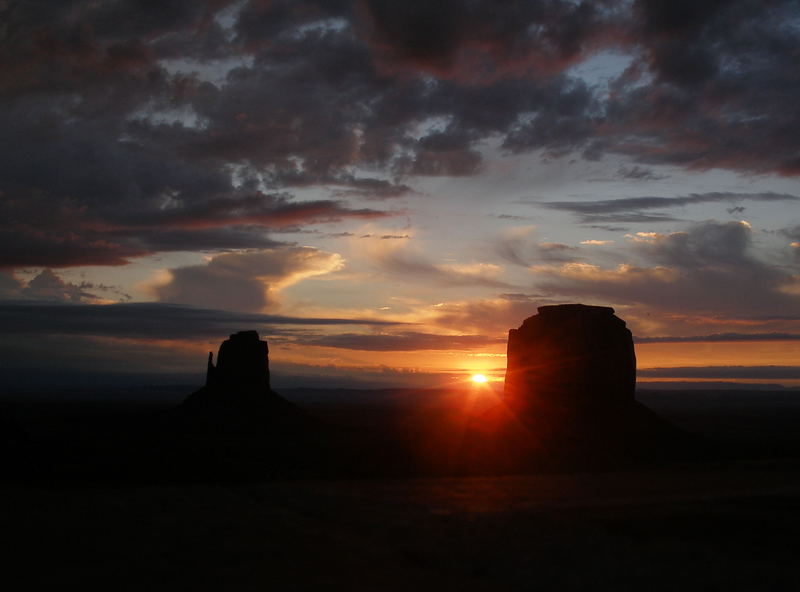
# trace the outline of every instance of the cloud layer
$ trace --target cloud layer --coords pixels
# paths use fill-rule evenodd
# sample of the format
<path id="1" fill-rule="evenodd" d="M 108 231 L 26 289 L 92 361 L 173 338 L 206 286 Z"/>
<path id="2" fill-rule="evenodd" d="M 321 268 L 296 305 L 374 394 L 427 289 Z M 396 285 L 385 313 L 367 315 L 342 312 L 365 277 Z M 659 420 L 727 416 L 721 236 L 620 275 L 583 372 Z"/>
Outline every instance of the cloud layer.
<path id="1" fill-rule="evenodd" d="M 640 233 L 634 236 L 634 254 L 643 262 L 639 264 L 627 263 L 610 269 L 587 263 L 569 263 L 558 266 L 537 266 L 533 268 L 537 278 L 537 286 L 546 293 L 571 295 L 578 298 L 600 299 L 619 304 L 637 303 L 663 310 L 716 313 L 726 315 L 745 315 L 757 311 L 769 311 L 775 314 L 791 314 L 798 309 L 798 296 L 794 291 L 797 280 L 790 271 L 766 263 L 754 255 L 751 228 L 745 223 L 706 222 L 692 226 L 689 230 L 665 234 L 655 233 Z"/>
<path id="2" fill-rule="evenodd" d="M 286 247 L 239 253 L 226 253 L 214 256 L 205 264 L 180 267 L 169 270 L 168 282 L 153 286 L 154 293 L 160 301 L 217 309 L 250 312 L 261 312 L 278 307 L 278 291 L 305 278 L 337 271 L 343 267 L 344 261 L 340 255 L 321 251 L 311 247 Z"/>
<path id="3" fill-rule="evenodd" d="M 637 376 L 645 378 L 668 378 L 749 380 L 758 379 L 785 380 L 795 380 L 800 379 L 800 366 L 709 366 L 707 367 L 686 367 L 641 369 L 637 371 Z"/>
<path id="4" fill-rule="evenodd" d="M 384 208 L 354 206 L 351 199 L 384 199 L 410 193 L 414 176 L 476 174 L 485 164 L 479 147 L 490 140 L 512 153 L 574 154 L 591 159 L 615 153 L 642 163 L 800 175 L 797 59 L 800 43 L 794 0 L 662 3 L 654 0 L 583 2 L 559 0 L 511 3 L 500 9 L 492 2 L 287 1 L 205 2 L 175 0 L 157 8 L 125 0 L 99 3 L 75 0 L 42 11 L 37 4 L 13 0 L 0 7 L 0 127 L 4 140 L 0 159 L 0 266 L 121 265 L 131 258 L 160 251 L 275 247 L 264 232 L 282 227 L 390 215 Z M 610 81 L 610 92 L 573 75 L 572 67 L 603 52 L 626 58 L 627 67 Z M 632 166 L 620 173 L 625 177 L 647 178 L 647 168 Z M 615 204 L 638 212 L 651 204 Z M 298 197 L 296 191 L 318 190 L 317 197 Z"/>
<path id="5" fill-rule="evenodd" d="M 635 221 L 654 222 L 675 220 L 666 214 L 643 213 L 644 210 L 661 210 L 692 205 L 722 202 L 731 204 L 743 201 L 764 202 L 799 202 L 800 196 L 770 192 L 749 194 L 741 193 L 707 192 L 706 193 L 672 197 L 657 197 L 649 196 L 606 200 L 545 202 L 541 205 L 551 209 L 566 211 L 578 215 L 580 222 L 590 224 L 601 222 L 631 222 Z M 744 209 L 739 206 L 732 209 L 729 213 L 740 212 Z"/>
<path id="6" fill-rule="evenodd" d="M 358 325 L 381 327 L 398 325 L 393 322 L 369 319 L 349 318 L 309 318 L 275 315 L 240 313 L 160 303 L 133 303 L 98 305 L 74 305 L 55 303 L 29 302 L 25 303 L 5 302 L 0 304 L 0 320 L 7 335 L 76 335 L 114 337 L 126 339 L 177 340 L 183 339 L 208 338 L 216 339 L 244 328 L 267 329 L 276 335 L 282 326 L 308 326 L 312 327 Z"/>

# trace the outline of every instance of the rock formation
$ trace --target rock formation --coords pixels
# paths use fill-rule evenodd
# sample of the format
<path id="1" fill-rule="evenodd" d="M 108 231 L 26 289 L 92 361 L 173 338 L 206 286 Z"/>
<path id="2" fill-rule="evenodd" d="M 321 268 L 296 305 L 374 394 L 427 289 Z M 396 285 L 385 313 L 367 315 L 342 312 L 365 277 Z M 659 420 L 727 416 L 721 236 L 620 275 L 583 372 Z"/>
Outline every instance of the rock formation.
<path id="1" fill-rule="evenodd" d="M 358 452 L 358 442 L 340 453 L 338 433 L 271 389 L 268 359 L 268 344 L 254 331 L 242 331 L 233 334 L 220 345 L 216 366 L 209 355 L 206 385 L 192 392 L 178 406 L 153 413 L 96 413 L 76 399 L 63 417 L 43 415 L 45 431 L 38 429 L 38 413 L 32 415 L 30 434 L 5 413 L 10 406 L 0 407 L 0 483 L 9 478 L 31 480 L 99 483 L 109 478 L 114 483 L 137 484 L 253 480 L 329 474 Z M 51 421 L 56 429 L 49 429 Z"/>
<path id="2" fill-rule="evenodd" d="M 304 421 L 307 415 L 271 389 L 268 356 L 268 343 L 260 339 L 256 330 L 236 332 L 222 343 L 217 354 L 217 364 L 213 364 L 213 353 L 209 353 L 206 385 L 188 397 L 181 406 L 190 415 L 203 418 L 224 431 L 259 430 L 268 425 L 273 429 L 281 429 L 296 421 Z"/>
<path id="3" fill-rule="evenodd" d="M 472 444 L 464 451 L 465 465 L 488 472 L 502 465 L 506 471 L 525 471 L 532 467 L 587 468 L 619 466 L 693 454 L 698 449 L 692 440 L 635 400 L 636 361 L 631 333 L 612 308 L 574 304 L 538 307 L 539 314 L 526 319 L 520 327 L 509 331 L 504 403 L 481 419 L 470 438 Z M 489 435 L 480 437 L 481 430 Z"/>
<path id="4" fill-rule="evenodd" d="M 213 365 L 213 353 L 209 352 L 206 386 L 213 387 L 224 387 L 264 389 L 270 390 L 270 379 L 268 363 L 268 347 L 267 342 L 259 339 L 258 331 L 253 330 L 231 334 L 229 339 L 224 341 L 221 345 L 217 356 L 217 366 Z"/>
<path id="5" fill-rule="evenodd" d="M 309 470 L 324 471 L 329 463 L 327 458 L 332 448 L 328 429 L 315 418 L 271 389 L 267 341 L 261 340 L 255 330 L 236 332 L 221 344 L 214 364 L 213 354 L 209 354 L 206 385 L 188 396 L 166 419 L 164 426 L 165 439 L 175 448 L 178 470 L 193 474 L 246 475 L 295 475 Z"/>
<path id="6" fill-rule="evenodd" d="M 516 408 L 524 407 L 535 413 L 570 412 L 630 404 L 634 402 L 636 363 L 632 337 L 624 321 L 615 316 L 613 308 L 576 304 L 538 307 L 539 314 L 526 319 L 520 327 L 509 331 L 505 396 L 509 403 Z"/>

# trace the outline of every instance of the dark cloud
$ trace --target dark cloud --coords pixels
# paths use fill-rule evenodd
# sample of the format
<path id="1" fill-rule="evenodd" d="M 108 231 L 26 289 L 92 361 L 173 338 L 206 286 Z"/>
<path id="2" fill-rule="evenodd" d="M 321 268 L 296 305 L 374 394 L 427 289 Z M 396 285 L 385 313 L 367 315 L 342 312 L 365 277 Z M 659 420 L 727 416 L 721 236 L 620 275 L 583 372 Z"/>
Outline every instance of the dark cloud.
<path id="1" fill-rule="evenodd" d="M 534 218 L 527 216 L 523 216 L 507 214 L 500 214 L 496 215 L 491 216 L 502 220 L 525 221 L 531 220 Z"/>
<path id="2" fill-rule="evenodd" d="M 793 227 L 787 228 L 780 231 L 783 235 L 796 244 L 800 239 L 800 225 L 798 225 Z"/>
<path id="3" fill-rule="evenodd" d="M 577 154 L 594 160 L 608 153 L 622 154 L 640 164 L 621 168 L 620 176 L 641 181 L 656 178 L 645 164 L 800 175 L 797 58 L 800 47 L 795 0 L 663 3 L 647 0 L 633 2 L 513 2 L 498 10 L 495 2 L 279 1 L 142 2 L 63 2 L 53 6 L 16 0 L 0 6 L 0 193 L 0 263 L 4 266 L 120 265 L 134 257 L 170 249 L 215 249 L 271 246 L 256 230 L 392 214 L 348 205 L 348 198 L 392 198 L 410 192 L 408 178 L 417 175 L 473 175 L 483 169 L 482 145 L 490 140 L 511 153 L 538 151 L 545 155 Z M 570 67 L 605 49 L 632 56 L 631 65 L 607 91 L 570 75 Z M 603 224 L 613 219 L 658 221 L 659 216 L 633 209 L 582 214 L 588 223 Z M 312 187 L 333 192 L 333 199 L 296 200 L 289 191 Z M 215 72 L 213 83 L 192 67 Z"/>
<path id="4" fill-rule="evenodd" d="M 27 300 L 80 303 L 85 302 L 96 302 L 102 298 L 98 295 L 88 291 L 115 291 L 112 287 L 85 282 L 78 284 L 66 282 L 50 269 L 45 269 L 26 283 L 10 273 L 0 272 L 0 299 L 7 300 Z M 123 298 L 128 295 L 120 294 Z"/>
<path id="5" fill-rule="evenodd" d="M 463 32 L 458 3 L 454 0 L 445 0 L 435 3 L 410 2 L 398 3 L 375 0 L 371 0 L 366 3 L 379 40 L 396 53 L 397 59 L 406 60 L 435 67 L 446 68 L 450 67 L 453 55 L 463 41 Z"/>
<path id="6" fill-rule="evenodd" d="M 685 220 L 666 214 L 637 212 L 621 213 L 605 214 L 583 214 L 579 215 L 579 222 L 590 227 L 603 227 L 613 223 L 645 224 L 649 224 L 671 222 L 684 222 Z"/>
<path id="7" fill-rule="evenodd" d="M 0 208 L 7 216 L 0 224 L 0 267 L 47 266 L 56 267 L 99 264 L 123 265 L 131 258 L 162 251 L 214 250 L 275 247 L 281 243 L 266 236 L 265 231 L 270 229 L 277 233 L 288 227 L 293 232 L 303 231 L 297 224 L 313 224 L 351 219 L 371 219 L 387 216 L 387 212 L 366 208 L 351 208 L 336 200 L 295 201 L 284 195 L 252 194 L 246 197 L 238 197 L 234 194 L 224 198 L 211 198 L 204 202 L 198 200 L 191 204 L 179 203 L 162 209 L 152 205 L 149 209 L 126 213 L 112 211 L 111 204 L 99 206 L 93 215 L 80 202 L 68 198 L 47 200 L 39 196 L 2 201 Z"/>
<path id="8" fill-rule="evenodd" d="M 371 178 L 355 178 L 351 179 L 342 179 L 341 184 L 347 187 L 334 191 L 334 196 L 339 197 L 359 197 L 367 199 L 384 199 L 400 197 L 414 192 L 415 191 L 405 184 L 396 184 L 388 180 Z"/>
<path id="9" fill-rule="evenodd" d="M 412 332 L 404 332 L 391 334 L 364 334 L 348 333 L 303 339 L 299 342 L 309 345 L 368 351 L 407 351 L 430 350 L 468 350 L 486 346 L 505 343 L 505 339 L 478 335 L 446 335 Z"/>
<path id="10" fill-rule="evenodd" d="M 644 378 L 685 378 L 708 379 L 780 379 L 784 380 L 795 379 L 800 379 L 800 366 L 709 366 L 705 367 L 685 367 L 638 369 L 637 376 Z"/>
<path id="11" fill-rule="evenodd" d="M 31 334 L 14 334 L 14 339 L 0 342 L 0 356 L 4 361 L 0 374 L 5 389 L 22 388 L 42 388 L 49 392 L 54 388 L 75 387 L 102 387 L 98 396 L 105 400 L 114 395 L 107 387 L 112 385 L 127 388 L 139 386 L 174 384 L 199 386 L 203 384 L 207 353 L 202 350 L 214 348 L 224 335 L 209 339 L 197 348 L 179 348 L 174 342 L 74 335 Z M 194 389 L 184 387 L 176 396 L 176 404 Z M 128 393 L 141 402 L 141 393 Z"/>
<path id="12" fill-rule="evenodd" d="M 789 114 L 800 90 L 800 83 L 792 70 L 800 44 L 796 21 L 798 4 L 793 0 L 781 0 L 765 3 L 749 0 L 663 3 L 656 0 L 642 0 L 635 4 L 633 34 L 642 57 L 618 80 L 617 93 L 609 103 L 606 122 L 611 132 L 605 138 L 606 149 L 627 154 L 644 163 L 666 163 L 697 169 L 720 167 L 743 171 L 772 172 L 796 176 L 800 170 L 795 139 L 800 120 Z M 654 77 L 650 82 L 643 79 L 648 73 Z"/>
<path id="13" fill-rule="evenodd" d="M 245 328 L 254 328 L 268 334 L 274 326 L 335 326 L 348 325 L 389 326 L 399 324 L 388 321 L 352 318 L 307 318 L 273 315 L 244 313 L 196 308 L 165 303 L 125 303 L 108 305 L 41 303 L 0 302 L 0 317 L 5 333 L 9 335 L 23 334 L 42 335 L 54 334 L 111 337 L 126 339 L 176 340 L 202 338 L 217 338 Z"/>
<path id="14" fill-rule="evenodd" d="M 628 227 L 618 226 L 599 224 L 595 224 L 591 225 L 588 225 L 587 228 L 606 231 L 607 232 L 626 232 L 630 229 Z"/>
<path id="15" fill-rule="evenodd" d="M 553 261 L 573 260 L 574 258 L 568 254 L 577 250 L 577 247 L 561 243 L 545 242 L 539 242 L 536 246 L 539 251 L 541 259 Z"/>
<path id="16" fill-rule="evenodd" d="M 258 47 L 268 44 L 273 40 L 293 36 L 298 27 L 320 27 L 327 21 L 339 18 L 352 19 L 353 4 L 352 0 L 307 0 L 298 2 L 297 0 L 272 0 L 268 2 L 254 1 L 245 3 L 235 23 L 235 29 L 240 39 L 248 47 Z"/>
<path id="17" fill-rule="evenodd" d="M 675 0 L 668 3 L 655 0 L 637 0 L 634 8 L 641 13 L 643 29 L 649 34 L 664 35 L 670 35 L 695 30 L 704 26 L 718 10 L 726 4 L 726 0 L 708 0 L 704 2 L 694 2 L 690 0 Z"/>
<path id="18" fill-rule="evenodd" d="M 362 218 L 367 219 L 385 216 L 386 212 L 366 208 L 354 209 L 344 206 L 341 202 L 330 200 L 292 201 L 287 194 L 265 194 L 257 192 L 252 194 L 210 199 L 204 202 L 192 204 L 171 205 L 158 212 L 153 212 L 133 218 L 128 222 L 147 228 L 158 223 L 184 229 L 225 227 L 231 225 L 254 226 L 278 228 L 291 226 L 300 222 L 308 224 L 337 221 L 347 218 Z"/>
<path id="19" fill-rule="evenodd" d="M 636 343 L 687 343 L 742 342 L 781 341 L 793 341 L 800 340 L 800 334 L 784 333 L 756 333 L 752 334 L 740 333 L 719 333 L 715 334 L 694 336 L 687 336 L 683 337 L 679 336 L 643 337 L 635 338 Z"/>
<path id="20" fill-rule="evenodd" d="M 226 227 L 210 228 L 133 228 L 116 233 L 121 240 L 139 243 L 149 251 L 161 252 L 180 251 L 222 251 L 232 249 L 264 249 L 288 246 L 287 244 L 273 239 L 266 235 L 264 226 L 256 225 L 231 225 Z M 297 227 L 271 228 L 272 234 L 278 234 L 288 230 L 292 232 L 309 232 Z"/>
<path id="21" fill-rule="evenodd" d="M 413 159 L 398 161 L 395 168 L 400 174 L 426 176 L 467 176 L 475 174 L 480 170 L 482 162 L 480 154 L 476 151 L 468 149 L 432 150 L 423 147 L 415 151 Z"/>
<path id="22" fill-rule="evenodd" d="M 493 2 L 479 1 L 466 3 L 453 0 L 432 3 L 416 0 L 399 4 L 386 0 L 368 0 L 366 13 L 369 38 L 377 59 L 387 69 L 420 69 L 440 76 L 468 80 L 491 80 L 499 75 L 518 76 L 525 74 L 544 75 L 559 71 L 577 60 L 611 32 L 613 16 L 613 2 L 573 2 L 558 0 L 546 2 L 514 2 L 506 4 L 500 11 Z"/>
<path id="23" fill-rule="evenodd" d="M 620 166 L 614 177 L 630 180 L 639 181 L 653 181 L 666 179 L 670 176 L 655 173 L 652 169 L 638 166 L 630 166 L 632 167 Z"/>
<path id="24" fill-rule="evenodd" d="M 0 247 L 3 266 L 102 264 L 123 264 L 130 258 L 157 251 L 269 246 L 263 238 L 263 228 L 381 215 L 375 210 L 349 208 L 342 200 L 293 201 L 289 195 L 266 194 L 253 187 L 264 174 L 248 178 L 241 187 L 227 160 L 210 160 L 201 147 L 212 138 L 223 139 L 222 127 L 203 133 L 180 117 L 198 118 L 203 98 L 217 88 L 189 76 L 168 74 L 159 61 L 166 37 L 175 52 L 186 33 L 204 34 L 206 30 L 220 28 L 211 16 L 227 3 L 174 2 L 153 11 L 128 2 L 92 3 L 78 2 L 63 11 L 33 10 L 25 3 L 11 2 L 6 11 L 11 24 L 3 29 L 4 41 L 0 62 L 8 66 L 0 83 L 3 92 L 0 124 L 7 149 L 0 154 L 1 200 Z M 153 115 L 172 111 L 178 114 L 174 123 L 158 123 Z M 373 187 L 373 192 L 386 195 L 403 187 Z M 261 225 L 261 241 L 251 229 L 239 232 L 243 226 Z M 281 165 L 290 154 L 282 153 L 280 159 L 268 158 L 266 164 Z M 178 54 L 191 60 L 195 48 L 187 46 Z M 216 233 L 186 231 L 211 227 L 223 230 Z M 243 143 L 248 160 L 256 156 Z"/>
<path id="25" fill-rule="evenodd" d="M 351 218 L 375 218 L 388 213 L 368 208 L 352 208 L 340 200 L 296 201 L 286 194 L 264 193 L 246 185 L 234 188 L 230 175 L 221 168 L 182 160 L 161 149 L 149 149 L 113 138 L 113 128 L 70 125 L 61 121 L 36 121 L 29 115 L 5 112 L 0 119 L 5 119 L 6 149 L 0 160 L 0 265 L 5 267 L 28 266 L 60 266 L 84 264 L 124 264 L 129 258 L 164 250 L 264 247 L 274 243 L 265 237 L 263 230 L 296 224 L 312 224 Z"/>
<path id="26" fill-rule="evenodd" d="M 758 193 L 741 193 L 709 192 L 675 197 L 651 197 L 653 196 L 590 201 L 541 202 L 543 206 L 552 209 L 566 211 L 578 214 L 582 223 L 613 222 L 654 222 L 673 221 L 676 219 L 663 214 L 642 213 L 641 210 L 664 209 L 706 203 L 752 201 L 759 202 L 800 201 L 800 196 L 770 192 Z"/>
<path id="27" fill-rule="evenodd" d="M 33 299 L 70 302 L 76 302 L 74 303 L 99 300 L 97 296 L 86 291 L 91 288 L 91 284 L 78 285 L 68 282 L 66 282 L 49 269 L 45 269 L 27 283 L 22 293 L 25 297 Z"/>

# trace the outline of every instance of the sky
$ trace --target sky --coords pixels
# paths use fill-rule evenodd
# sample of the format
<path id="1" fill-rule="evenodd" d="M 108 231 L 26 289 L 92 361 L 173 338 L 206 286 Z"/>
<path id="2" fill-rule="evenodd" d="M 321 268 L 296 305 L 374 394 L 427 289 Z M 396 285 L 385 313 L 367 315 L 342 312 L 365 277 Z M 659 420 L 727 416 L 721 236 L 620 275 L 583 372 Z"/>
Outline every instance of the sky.
<path id="1" fill-rule="evenodd" d="M 0 4 L 0 349 L 4 381 L 96 376 L 202 376 L 207 354 L 234 330 L 257 329 L 269 342 L 272 372 L 298 384 L 431 386 L 461 381 L 476 371 L 503 380 L 506 334 L 543 305 L 573 302 L 612 306 L 634 333 L 640 380 L 731 380 L 800 385 L 800 4 L 795 0 L 456 1 L 324 0 L 128 0 L 51 2 L 3 0 Z"/>

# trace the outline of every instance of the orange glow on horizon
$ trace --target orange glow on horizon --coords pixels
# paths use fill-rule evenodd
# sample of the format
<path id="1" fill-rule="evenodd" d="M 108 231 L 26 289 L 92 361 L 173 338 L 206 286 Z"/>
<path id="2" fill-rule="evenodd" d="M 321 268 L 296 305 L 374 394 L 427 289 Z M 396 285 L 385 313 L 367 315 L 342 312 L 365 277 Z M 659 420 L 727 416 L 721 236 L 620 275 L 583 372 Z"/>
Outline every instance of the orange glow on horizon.
<path id="1" fill-rule="evenodd" d="M 481 384 L 486 383 L 488 382 L 488 378 L 483 374 L 475 374 L 471 376 L 471 380 L 475 383 Z"/>

